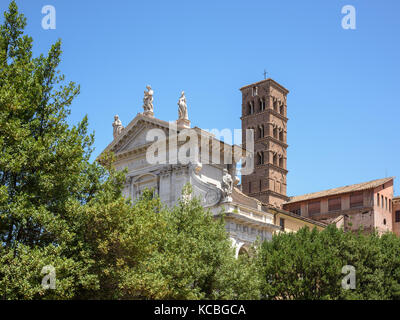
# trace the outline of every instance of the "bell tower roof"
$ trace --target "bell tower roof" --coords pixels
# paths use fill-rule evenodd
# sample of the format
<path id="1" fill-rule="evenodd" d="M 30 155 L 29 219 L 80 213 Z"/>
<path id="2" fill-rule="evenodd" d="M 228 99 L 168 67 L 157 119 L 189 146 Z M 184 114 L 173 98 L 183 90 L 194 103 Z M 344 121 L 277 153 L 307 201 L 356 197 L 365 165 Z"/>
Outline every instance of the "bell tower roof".
<path id="1" fill-rule="evenodd" d="M 272 86 L 281 91 L 285 94 L 288 94 L 289 92 L 290 91 L 271 78 L 266 79 L 261 81 L 259 81 L 242 87 L 238 90 L 242 91 L 248 88 L 251 88 L 255 86 L 259 86 L 265 83 L 266 84 Z"/>

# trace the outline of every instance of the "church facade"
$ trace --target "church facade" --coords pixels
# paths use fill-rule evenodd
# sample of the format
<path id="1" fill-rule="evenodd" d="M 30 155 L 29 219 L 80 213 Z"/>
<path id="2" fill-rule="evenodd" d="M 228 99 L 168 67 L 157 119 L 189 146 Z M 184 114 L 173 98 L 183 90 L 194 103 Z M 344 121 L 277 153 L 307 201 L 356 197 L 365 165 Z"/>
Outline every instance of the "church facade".
<path id="1" fill-rule="evenodd" d="M 242 95 L 242 146 L 230 145 L 220 140 L 214 134 L 197 127 L 191 127 L 185 95 L 183 90 L 178 100 L 178 120 L 169 122 L 157 118 L 154 113 L 152 88 L 147 85 L 143 101 L 143 112 L 138 113 L 125 128 L 118 116 L 114 116 L 113 129 L 113 140 L 102 153 L 111 152 L 115 155 L 114 167 L 118 170 L 128 169 L 123 192 L 124 196 L 135 202 L 145 189 L 152 189 L 166 206 L 175 206 L 182 197 L 182 189 L 187 184 L 192 185 L 193 197 L 199 198 L 203 207 L 211 211 L 215 218 L 224 213 L 227 231 L 236 250 L 236 255 L 247 251 L 255 240 L 270 240 L 275 233 L 296 231 L 305 226 L 322 230 L 330 223 L 346 226 L 345 218 L 354 211 L 347 210 L 346 203 L 340 209 L 333 212 L 325 212 L 322 208 L 320 216 L 310 210 L 312 200 L 287 196 L 287 95 L 289 91 L 272 79 L 267 79 L 240 88 Z M 393 192 L 393 179 L 382 184 L 389 188 L 385 193 L 386 201 L 390 202 L 390 209 L 385 211 L 388 226 L 382 230 L 392 231 L 392 220 L 391 216 Z M 367 221 L 381 221 L 382 208 L 374 207 L 370 213 L 374 217 Z M 336 194 L 324 194 L 320 200 L 323 208 Z M 242 163 L 240 185 L 237 170 L 238 162 Z M 370 203 L 366 199 L 364 204 L 374 206 L 372 197 Z M 362 215 L 366 208 L 355 210 Z M 370 187 L 377 191 L 381 185 Z M 349 198 L 350 204 L 352 195 L 346 194 Z M 372 223 L 369 227 L 373 228 L 376 224 Z M 374 199 L 378 197 L 375 190 Z"/>
<path id="2" fill-rule="evenodd" d="M 145 189 L 153 189 L 167 206 L 174 206 L 180 200 L 183 187 L 188 183 L 193 187 L 193 197 L 199 198 L 204 208 L 209 209 L 215 217 L 225 214 L 226 229 L 236 250 L 236 254 L 246 251 L 255 240 L 270 240 L 273 234 L 285 230 L 283 214 L 287 219 L 287 227 L 294 229 L 298 229 L 305 225 L 322 229 L 327 225 L 304 217 L 298 217 L 288 212 L 271 211 L 267 203 L 261 198 L 253 197 L 242 192 L 236 170 L 237 164 L 240 160 L 254 161 L 254 152 L 247 152 L 243 147 L 229 145 L 218 139 L 212 134 L 197 127 L 191 127 L 184 92 L 182 92 L 178 102 L 178 119 L 172 123 L 154 117 L 153 96 L 153 90 L 148 85 L 143 98 L 143 112 L 138 114 L 125 128 L 117 115 L 114 117 L 113 128 L 114 139 L 103 152 L 113 152 L 115 156 L 114 165 L 118 171 L 127 168 L 128 174 L 123 190 L 124 196 L 134 201 L 138 198 Z"/>

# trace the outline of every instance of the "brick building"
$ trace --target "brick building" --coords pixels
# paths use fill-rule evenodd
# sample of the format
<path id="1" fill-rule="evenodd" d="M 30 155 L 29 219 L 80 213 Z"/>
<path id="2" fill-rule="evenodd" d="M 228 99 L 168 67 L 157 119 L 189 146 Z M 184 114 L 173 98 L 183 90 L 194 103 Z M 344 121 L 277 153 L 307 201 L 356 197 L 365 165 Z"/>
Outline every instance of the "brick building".
<path id="1" fill-rule="evenodd" d="M 247 129 L 254 129 L 254 170 L 252 174 L 242 176 L 242 192 L 263 202 L 265 206 L 281 210 L 305 218 L 323 223 L 334 223 L 338 226 L 342 226 L 347 230 L 357 230 L 361 227 L 368 232 L 375 229 L 380 233 L 392 231 L 400 236 L 400 197 L 393 198 L 393 178 L 386 178 L 348 186 L 292 197 L 287 197 L 287 120 L 287 98 L 288 90 L 271 78 L 241 87 L 242 95 L 242 145 L 246 147 L 245 135 Z"/>
<path id="2" fill-rule="evenodd" d="M 289 201 L 283 205 L 284 209 L 296 214 L 327 223 L 335 223 L 344 226 L 345 230 L 357 230 L 361 227 L 368 232 L 376 229 L 380 234 L 392 230 L 393 182 L 393 178 L 385 178 L 377 180 L 313 193 L 304 195 L 291 197 Z"/>
<path id="3" fill-rule="evenodd" d="M 398 236 L 400 236 L 400 197 L 396 197 L 394 198 L 393 199 L 393 209 L 392 207 L 393 217 L 392 222 L 393 228 L 393 232 Z"/>

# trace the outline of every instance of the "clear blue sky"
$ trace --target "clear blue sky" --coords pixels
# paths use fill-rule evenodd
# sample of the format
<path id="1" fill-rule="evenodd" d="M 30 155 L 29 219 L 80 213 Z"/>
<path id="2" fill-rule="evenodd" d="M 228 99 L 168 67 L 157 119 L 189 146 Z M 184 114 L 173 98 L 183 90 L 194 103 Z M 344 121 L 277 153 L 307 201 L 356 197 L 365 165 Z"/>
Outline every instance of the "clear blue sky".
<path id="1" fill-rule="evenodd" d="M 240 128 L 241 96 L 238 89 L 242 86 L 262 79 L 264 67 L 268 71 L 268 75 L 290 90 L 288 98 L 288 170 L 288 195 L 296 195 L 388 176 L 399 176 L 395 184 L 396 195 L 400 193 L 400 114 L 399 103 L 400 81 L 399 37 L 400 31 L 400 0 L 373 0 L 319 1 L 315 0 L 203 1 L 61 0 L 17 0 L 20 9 L 28 18 L 27 33 L 33 37 L 35 54 L 46 51 L 57 38 L 63 39 L 62 73 L 81 85 L 81 94 L 72 105 L 71 123 L 77 123 L 86 113 L 96 137 L 96 156 L 111 142 L 113 116 L 118 113 L 125 126 L 141 111 L 144 86 L 151 83 L 155 93 L 154 107 L 156 117 L 166 120 L 175 120 L 177 116 L 177 101 L 181 90 L 185 90 L 192 125 L 207 129 Z M 357 30 L 344 30 L 341 26 L 341 8 L 346 4 L 354 5 L 357 15 Z M 53 5 L 56 9 L 56 30 L 43 30 L 41 26 L 42 15 L 41 10 L 44 5 Z M 3 12 L 8 5 L 8 0 L 1 0 L 0 8 Z"/>

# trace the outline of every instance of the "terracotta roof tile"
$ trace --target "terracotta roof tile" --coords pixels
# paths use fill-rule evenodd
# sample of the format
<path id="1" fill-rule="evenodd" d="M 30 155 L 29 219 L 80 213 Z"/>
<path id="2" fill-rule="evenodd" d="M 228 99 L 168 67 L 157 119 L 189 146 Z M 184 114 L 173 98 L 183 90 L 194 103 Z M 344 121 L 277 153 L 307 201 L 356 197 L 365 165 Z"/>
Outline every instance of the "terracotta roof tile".
<path id="1" fill-rule="evenodd" d="M 370 189 L 377 187 L 394 179 L 393 177 L 388 177 L 390 178 L 385 178 L 357 184 L 345 186 L 327 190 L 296 196 L 291 197 L 287 203 L 291 203 L 319 198 L 329 196 L 342 194 L 352 192 L 365 190 Z"/>
<path id="2" fill-rule="evenodd" d="M 326 227 L 328 226 L 328 223 L 327 223 L 320 221 L 315 220 L 307 217 L 301 216 L 285 210 L 284 209 L 274 208 L 269 208 L 269 211 L 273 211 L 278 212 L 281 214 L 293 217 L 293 218 L 301 220 L 307 222 L 311 224 L 317 225 L 325 228 Z"/>

